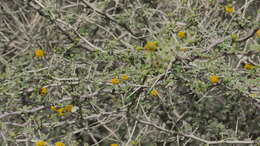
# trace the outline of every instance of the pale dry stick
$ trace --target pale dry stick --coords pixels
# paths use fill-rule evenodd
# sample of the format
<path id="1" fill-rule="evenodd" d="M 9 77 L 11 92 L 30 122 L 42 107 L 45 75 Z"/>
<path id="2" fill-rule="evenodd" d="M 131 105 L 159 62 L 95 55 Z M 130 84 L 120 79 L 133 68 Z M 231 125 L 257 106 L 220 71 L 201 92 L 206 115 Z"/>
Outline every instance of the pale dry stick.
<path id="1" fill-rule="evenodd" d="M 95 50 L 95 49 L 101 51 L 102 52 L 106 52 L 104 50 L 96 46 L 90 42 L 85 38 L 82 36 L 81 35 L 74 27 L 67 23 L 59 19 L 56 19 L 56 21 L 67 26 L 71 29 L 72 29 L 75 34 L 87 44 Z"/>
<path id="2" fill-rule="evenodd" d="M 177 135 L 176 138 L 176 139 L 178 146 L 180 146 L 180 138 L 179 137 L 181 136 Z"/>
<path id="3" fill-rule="evenodd" d="M 16 50 L 26 50 L 28 49 L 28 45 L 27 48 L 23 49 L 23 47 L 20 47 L 15 44 L 20 44 L 24 42 L 18 42 L 20 41 L 15 38 L 18 38 L 17 35 L 16 31 L 18 31 L 18 34 L 26 34 L 26 29 L 21 21 L 18 20 L 14 15 L 10 15 L 9 11 L 9 10 L 5 10 L 6 9 L 7 9 L 7 5 L 4 10 L 6 13 L 7 13 L 12 17 L 14 21 L 14 22 L 19 26 L 15 28 L 20 28 L 15 30 L 10 27 L 12 26 L 8 27 L 9 26 L 7 22 L 5 23 L 7 27 L 13 31 L 15 35 L 15 37 L 11 40 L 9 41 L 8 46 L 10 46 L 18 49 L 13 49 L 5 53 L 4 56 L 10 53 L 17 52 L 19 52 Z M 20 54 L 22 53 L 16 53 L 16 55 L 12 56 L 10 59 L 10 61 L 13 57 L 14 58 Z M 21 13 L 21 16 L 24 16 L 24 20 L 26 21 L 27 18 L 23 15 L 25 14 L 23 13 Z M 22 35 L 25 36 L 27 35 Z M 19 38 L 21 37 L 20 35 Z M 20 40 L 22 40 L 21 38 Z"/>
<path id="4" fill-rule="evenodd" d="M 92 68 L 92 64 L 91 64 L 88 69 L 88 73 L 85 79 L 88 80 L 90 79 L 91 75 Z M 96 70 L 96 69 L 95 68 L 95 70 Z"/>
<path id="5" fill-rule="evenodd" d="M 0 133 L 3 139 L 4 144 L 7 146 L 8 146 L 7 143 L 6 137 L 4 135 L 0 130 Z"/>
<path id="6" fill-rule="evenodd" d="M 74 135 L 83 131 L 87 130 L 87 131 L 96 127 L 99 127 L 101 125 L 97 125 L 90 128 L 89 126 L 87 126 L 85 127 L 74 131 L 70 133 L 73 135 Z M 106 139 L 108 139 L 106 137 L 102 139 L 100 139 L 102 140 L 96 143 L 97 144 L 101 142 Z M 112 121 L 107 121 L 109 122 L 105 122 L 104 124 L 111 122 Z M 109 137 L 113 134 L 108 135 L 110 136 L 106 136 Z M 118 117 L 114 118 L 117 119 L 117 118 Z M 112 120 L 114 120 L 113 118 Z M 95 145 L 95 144 L 94 143 L 94 145 Z"/>
<path id="7" fill-rule="evenodd" d="M 231 19 L 230 20 L 226 26 L 227 26 L 226 29 L 225 28 L 223 34 L 222 32 L 223 36 L 221 37 L 225 37 L 226 35 L 226 33 L 232 25 L 231 25 L 233 21 L 234 20 L 236 15 L 232 15 Z"/>
<path id="8" fill-rule="evenodd" d="M 36 73 L 40 72 L 49 68 L 50 67 L 45 67 L 40 69 L 27 71 L 29 73 Z"/>
<path id="9" fill-rule="evenodd" d="M 255 61 L 250 58 L 248 58 L 248 62 L 255 66 L 257 66 L 258 62 L 257 64 L 257 61 Z"/>
<path id="10" fill-rule="evenodd" d="M 49 70 L 48 68 L 47 74 L 51 74 L 52 70 L 52 68 L 56 68 L 53 66 L 55 66 L 54 61 L 55 60 L 58 58 L 56 54 L 53 54 L 48 62 Z"/>
<path id="11" fill-rule="evenodd" d="M 222 39 L 215 40 L 215 42 L 214 42 L 210 45 L 204 50 L 205 53 L 209 53 L 210 50 L 218 45 L 222 43 L 226 40 L 230 38 L 229 36 L 227 37 L 226 37 Z"/>
<path id="12" fill-rule="evenodd" d="M 178 123 L 187 115 L 189 111 L 187 109 L 186 111 L 181 114 L 182 115 L 176 114 L 176 115 L 178 118 L 176 122 L 175 121 L 175 125 L 176 127 Z M 194 103 L 196 104 L 200 103 L 204 98 L 208 97 L 207 94 L 211 92 L 209 91 L 206 93 L 197 101 Z M 188 123 L 183 120 L 183 124 L 185 122 L 187 125 Z M 214 88 L 218 88 L 216 87 L 212 88 L 212 91 Z M 176 109 L 175 111 L 177 112 Z"/>
<path id="13" fill-rule="evenodd" d="M 137 84 L 138 88 L 136 88 L 133 92 L 129 94 L 126 98 L 127 99 L 133 95 L 138 91 L 142 89 L 143 88 L 148 87 L 144 85 L 138 85 Z M 140 100 L 140 96 L 139 95 L 138 100 L 136 108 L 137 108 Z"/>
<path id="14" fill-rule="evenodd" d="M 107 139 L 113 135 L 111 134 L 108 135 L 97 142 L 98 143 L 93 144 L 93 146 L 97 145 Z"/>
<path id="15" fill-rule="evenodd" d="M 210 17 L 215 11 L 216 13 L 216 9 L 218 5 L 214 5 L 216 6 L 212 9 L 211 8 L 209 12 L 205 14 L 204 18 L 199 22 L 198 21 L 198 25 L 200 29 L 198 30 L 203 30 L 205 32 L 209 32 L 207 31 L 208 25 L 211 23 L 206 23 L 205 25 L 205 22 L 209 22 L 212 21 L 207 19 L 213 18 L 215 17 Z M 194 13 L 196 12 L 192 11 L 193 10 L 190 5 L 191 5 L 189 1 L 189 10 L 192 12 L 190 13 Z"/>
<path id="16" fill-rule="evenodd" d="M 134 109 L 136 110 L 138 107 L 141 99 L 141 95 L 139 95 L 138 98 L 136 105 Z"/>
<path id="17" fill-rule="evenodd" d="M 260 27 L 260 26 L 256 26 L 253 30 L 250 31 L 252 32 L 250 32 L 244 37 L 235 41 L 236 42 L 243 42 L 254 36 L 254 35 L 256 32 Z"/>
<path id="18" fill-rule="evenodd" d="M 209 97 L 207 96 L 210 92 L 211 91 L 207 91 L 206 93 L 202 95 L 202 97 L 197 101 L 194 103 L 196 104 L 200 103 L 204 98 Z M 215 88 L 217 88 L 215 87 L 213 88 L 211 89 L 213 90 Z"/>
<path id="19" fill-rule="evenodd" d="M 137 136 L 136 136 L 134 141 L 137 141 L 135 142 L 140 143 L 141 138 L 140 140 L 140 138 L 141 136 L 146 134 L 148 130 L 149 126 L 147 125 L 143 126 L 145 127 L 140 127 L 140 130 Z"/>
<path id="20" fill-rule="evenodd" d="M 139 88 L 147 88 L 151 87 L 147 85 L 142 85 L 129 83 L 128 85 L 131 87 L 140 87 L 137 89 L 139 90 Z M 132 91 L 131 95 L 127 96 L 128 97 L 132 95 L 133 93 Z M 135 92 L 136 92 L 136 91 L 135 90 Z"/>
<path id="21" fill-rule="evenodd" d="M 6 113 L 0 115 L 0 120 L 6 117 L 14 115 L 19 115 L 25 113 L 34 113 L 39 111 L 45 108 L 44 106 L 40 106 L 35 108 L 34 108 L 30 110 L 19 111 Z M 82 98 L 89 98 L 94 96 L 98 94 L 100 92 L 95 92 L 91 95 L 86 95 L 79 97 Z M 73 98 L 70 97 L 66 98 L 59 100 L 59 103 L 69 100 L 73 100 L 71 99 Z"/>
<path id="22" fill-rule="evenodd" d="M 240 140 L 220 140 L 218 141 L 207 141 L 207 144 L 211 145 L 220 144 L 259 144 L 260 142 L 260 141 L 245 140 L 244 141 Z"/>
<path id="23" fill-rule="evenodd" d="M 10 58 L 10 60 L 18 56 L 22 56 L 21 55 L 24 51 L 25 53 L 27 49 L 28 50 L 30 48 L 31 44 L 28 44 L 27 47 L 21 48 L 23 47 L 16 47 L 17 48 L 21 51 L 20 52 L 15 54 L 15 55 Z M 12 46 L 14 47 L 16 46 Z"/>
<path id="24" fill-rule="evenodd" d="M 31 140 L 28 138 L 24 138 L 26 139 L 17 139 L 14 141 L 19 142 L 27 142 Z M 32 141 L 35 142 L 37 141 Z"/>
<path id="25" fill-rule="evenodd" d="M 87 133 L 94 142 L 96 146 L 97 144 L 98 143 L 96 139 L 92 133 L 88 131 L 88 133 Z"/>
<path id="26" fill-rule="evenodd" d="M 191 138 L 190 138 L 182 145 L 185 146 L 191 141 Z M 191 135 L 192 134 L 194 134 L 199 128 L 200 127 L 196 128 L 194 129 L 196 130 L 192 131 Z"/>
<path id="27" fill-rule="evenodd" d="M 240 66 L 241 62 L 245 62 L 246 64 L 246 59 L 247 59 L 254 65 L 258 64 L 257 63 L 253 63 L 254 61 L 249 58 L 245 58 L 246 56 L 246 54 L 241 54 L 243 55 L 235 55 L 239 58 L 240 58 L 237 64 L 235 69 L 237 70 Z M 248 41 L 247 40 L 244 48 L 244 52 L 247 52 L 247 47 L 248 49 L 247 45 L 248 46 L 250 42 Z"/>
<path id="28" fill-rule="evenodd" d="M 50 77 L 53 79 L 59 81 L 79 81 L 79 78 L 59 78 L 52 76 Z"/>
<path id="29" fill-rule="evenodd" d="M 250 1 L 246 0 L 245 3 L 239 10 L 240 12 L 243 8 L 243 12 L 241 17 L 244 18 L 245 18 L 245 16 L 247 9 L 251 3 L 255 1 L 256 0 L 252 0 Z"/>
<path id="30" fill-rule="evenodd" d="M 163 131 L 167 133 L 174 134 L 178 134 L 185 137 L 194 139 L 195 140 L 202 142 L 209 145 L 218 144 L 226 144 L 224 143 L 229 144 L 256 144 L 260 142 L 260 141 L 244 140 L 245 141 L 235 140 L 225 140 L 213 141 L 209 141 L 196 136 L 192 134 L 186 134 L 181 132 L 177 132 L 169 130 L 168 130 L 153 123 L 137 119 L 138 118 L 135 118 L 138 122 L 152 126 L 159 130 Z"/>
<path id="31" fill-rule="evenodd" d="M 130 14 L 131 12 L 129 19 L 130 17 L 129 22 L 130 24 L 134 24 L 134 19 L 135 21 L 134 16 L 138 13 L 136 12 L 138 9 L 142 9 L 141 8 L 138 4 L 133 11 L 129 12 Z"/>
<path id="32" fill-rule="evenodd" d="M 45 88 L 50 87 L 63 86 L 64 84 L 64 82 L 57 82 L 59 83 L 55 83 L 44 86 Z M 80 83 L 76 81 L 74 82 L 66 82 L 67 85 L 77 85 Z M 70 93 L 69 95 L 71 95 Z"/>
<path id="33" fill-rule="evenodd" d="M 67 124 L 71 125 L 77 122 L 76 120 L 72 120 L 70 121 L 66 121 L 51 123 L 43 123 L 43 126 L 48 127 L 56 128 L 57 127 L 65 125 L 63 124 Z M 82 118 L 85 120 L 96 118 L 98 118 L 102 115 L 100 114 L 95 114 Z"/>
<path id="34" fill-rule="evenodd" d="M 37 25 L 37 21 L 38 23 L 41 19 L 40 15 L 37 13 L 34 15 L 32 16 L 34 16 L 31 21 L 30 24 L 29 31 L 27 32 L 32 33 L 34 32 L 32 32 Z"/>
<path id="35" fill-rule="evenodd" d="M 100 122 L 97 118 L 98 122 L 94 123 L 98 125 L 96 125 L 91 127 L 91 129 L 93 129 L 97 127 L 99 127 L 105 125 L 109 123 L 111 123 L 115 120 L 119 118 L 117 117 L 122 117 L 122 115 L 116 115 L 116 117 L 110 119 L 104 122 L 101 121 Z M 118 139 L 116 140 L 120 140 L 120 139 L 115 133 L 115 132 L 111 130 L 111 129 L 106 126 L 105 128 L 112 134 L 110 135 L 112 135 Z M 98 124 L 96 123 L 100 123 Z M 89 126 L 91 126 L 90 124 Z"/>
<path id="36" fill-rule="evenodd" d="M 10 11 L 7 5 L 3 5 L 5 6 L 2 6 L 4 12 L 8 14 L 9 14 L 10 18 L 11 16 L 13 21 L 14 20 L 18 26 L 17 28 L 20 28 L 15 31 L 19 30 L 21 33 L 27 32 L 26 31 L 22 22 L 20 21 L 19 20 L 16 16 L 15 18 L 15 15 L 9 13 Z"/>
<path id="37" fill-rule="evenodd" d="M 146 120 L 149 121 L 150 119 L 147 115 L 142 105 L 140 105 L 142 111 L 144 116 L 145 116 Z"/>
<path id="38" fill-rule="evenodd" d="M 239 122 L 239 118 L 237 118 L 235 131 L 235 136 L 239 135 L 238 134 L 238 128 Z"/>
<path id="39" fill-rule="evenodd" d="M 0 115 L 0 119 L 2 119 L 9 116 L 15 115 L 19 115 L 25 113 L 34 113 L 39 111 L 45 108 L 43 107 L 45 106 L 39 106 L 39 107 L 31 109 L 32 110 L 18 111 L 14 112 L 6 113 Z"/>
<path id="40" fill-rule="evenodd" d="M 237 55 L 238 58 L 240 58 L 235 68 L 236 71 L 240 66 L 241 62 L 245 61 L 244 57 L 246 56 L 241 55 Z"/>
<path id="41" fill-rule="evenodd" d="M 15 67 L 10 65 L 8 61 L 4 58 L 3 59 L 2 55 L 0 55 L 0 62 L 4 65 L 8 67 L 13 67 L 11 68 L 15 69 Z"/>
<path id="42" fill-rule="evenodd" d="M 44 5 L 39 2 L 38 0 L 34 0 L 34 2 L 38 4 L 41 8 L 44 8 Z"/>
<path id="43" fill-rule="evenodd" d="M 166 21 L 166 23 L 171 21 L 167 18 L 167 13 L 166 15 L 164 11 L 163 13 L 163 11 L 159 9 L 159 6 L 155 11 L 159 12 L 161 15 L 158 15 L 162 17 L 159 17 L 163 19 L 159 22 L 162 24 L 164 24 Z M 183 23 L 185 27 L 186 24 L 187 23 Z M 178 22 L 177 21 L 177 23 L 178 23 Z"/>
<path id="44" fill-rule="evenodd" d="M 97 23 L 93 21 L 89 18 L 83 16 L 82 19 L 84 19 L 84 20 L 97 26 L 106 32 L 115 39 L 118 39 L 113 33 L 101 25 L 100 25 Z"/>
<path id="45" fill-rule="evenodd" d="M 13 44 L 12 47 L 17 49 L 13 49 L 14 52 L 16 52 L 15 55 L 14 55 L 8 59 L 11 60 L 22 54 L 22 52 L 26 51 L 28 48 L 29 50 L 30 44 L 27 45 L 27 47 L 23 47 L 23 46 L 20 47 L 15 44 Z M 18 52 L 19 50 L 19 54 Z"/>
<path id="46" fill-rule="evenodd" d="M 63 9 L 66 9 L 73 8 L 77 6 L 77 7 L 80 6 L 84 6 L 84 5 L 80 3 L 76 4 L 74 3 L 69 4 L 71 5 L 68 4 L 61 7 L 62 8 L 62 12 L 66 12 L 67 11 Z"/>
<path id="47" fill-rule="evenodd" d="M 85 5 L 93 10 L 99 14 L 105 17 L 106 18 L 107 18 L 111 21 L 115 23 L 129 32 L 133 37 L 134 38 L 136 39 L 137 38 L 133 32 L 131 30 L 126 24 L 120 23 L 115 19 L 111 16 L 107 14 L 102 12 L 102 11 L 97 8 L 92 4 L 85 0 L 81 0 Z"/>
<path id="48" fill-rule="evenodd" d="M 18 123 L 6 122 L 3 123 L 5 124 L 19 127 L 24 127 L 28 125 L 29 123 L 29 121 L 26 122 L 22 124 Z"/>
<path id="49" fill-rule="evenodd" d="M 41 3 L 36 0 L 33 0 L 33 2 L 34 2 L 40 7 L 38 7 L 32 3 L 32 1 L 29 2 L 28 5 L 35 9 L 39 14 L 40 15 L 47 19 L 52 23 L 57 26 L 58 29 L 72 42 L 74 42 L 74 40 L 70 34 L 59 25 L 57 23 L 55 19 L 53 18 L 55 18 L 51 13 L 50 15 L 48 14 L 44 11 L 45 9 L 45 8 Z M 90 51 L 89 48 L 83 47 L 86 49 L 89 51 Z"/>
<path id="50" fill-rule="evenodd" d="M 12 47 L 12 49 L 9 49 L 11 50 L 2 55 L 5 56 L 9 56 L 7 55 L 17 52 L 19 52 L 17 51 L 23 49 L 15 44 L 16 42 L 17 44 L 17 41 L 13 41 L 10 45 L 9 43 L 9 47 Z M 9 62 L 14 56 L 17 56 L 17 54 L 13 56 L 8 58 Z"/>
<path id="51" fill-rule="evenodd" d="M 157 76 L 157 78 L 152 85 L 149 90 L 152 90 L 150 89 L 154 88 L 154 86 L 160 81 L 158 80 L 162 80 L 160 79 L 166 74 L 161 74 Z"/>
<path id="52" fill-rule="evenodd" d="M 116 135 L 114 131 L 112 130 L 107 126 L 105 125 L 107 124 L 105 124 L 101 121 L 98 119 L 99 124 L 101 125 L 106 129 L 118 140 L 120 140 L 120 138 Z"/>
<path id="53" fill-rule="evenodd" d="M 80 46 L 88 50 L 89 51 L 98 50 L 102 52 L 103 52 L 105 51 L 91 43 L 86 39 L 80 35 L 80 34 L 74 27 L 67 23 L 57 18 L 54 18 L 54 16 L 52 16 L 45 14 L 43 10 L 46 8 L 37 1 L 38 0 L 32 0 L 35 2 L 42 8 L 40 9 L 35 8 L 31 3 L 30 7 L 31 6 L 35 9 L 40 13 L 43 14 L 44 17 L 48 19 L 56 25 L 59 29 L 64 34 L 73 42 L 75 41 L 69 33 L 61 27 L 58 23 L 60 23 L 68 27 L 80 38 L 90 47 L 91 47 L 91 49 L 82 45 Z"/>
<path id="54" fill-rule="evenodd" d="M 172 56 L 172 57 L 169 63 L 168 64 L 167 68 L 164 74 L 164 78 L 165 80 L 168 75 L 168 73 L 171 73 L 169 71 L 172 67 L 173 62 L 176 60 L 176 57 Z"/>
<path id="55" fill-rule="evenodd" d="M 12 31 L 12 33 L 14 37 L 11 39 L 9 39 L 9 44 L 13 42 L 11 41 L 13 41 L 17 38 L 20 33 L 20 31 L 18 32 L 11 28 L 13 27 L 8 23 L 7 22 L 6 20 L 3 20 L 4 25 L 5 24 L 7 31 L 8 29 L 10 34 Z"/>
<path id="56" fill-rule="evenodd" d="M 3 36 L 1 37 L 5 39 L 3 41 L 1 38 L 0 42 L 9 42 L 10 40 L 2 31 L 1 29 L 0 31 L 0 36 Z"/>

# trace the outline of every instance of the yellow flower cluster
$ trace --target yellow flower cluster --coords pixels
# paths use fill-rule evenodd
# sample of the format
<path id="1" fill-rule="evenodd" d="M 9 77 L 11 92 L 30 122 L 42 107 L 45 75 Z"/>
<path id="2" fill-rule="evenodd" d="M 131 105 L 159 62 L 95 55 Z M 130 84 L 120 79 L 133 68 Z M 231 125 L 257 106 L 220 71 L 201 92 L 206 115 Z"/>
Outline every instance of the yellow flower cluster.
<path id="1" fill-rule="evenodd" d="M 110 144 L 110 146 L 118 146 L 118 144 Z"/>
<path id="2" fill-rule="evenodd" d="M 135 49 L 136 51 L 140 51 L 144 49 L 146 51 L 153 52 L 157 50 L 157 42 L 155 41 L 147 41 L 144 47 L 137 46 Z"/>
<path id="3" fill-rule="evenodd" d="M 147 41 L 144 47 L 145 50 L 148 51 L 156 51 L 157 47 L 157 42 L 155 41 Z"/>
<path id="4" fill-rule="evenodd" d="M 62 142 L 57 142 L 56 141 L 55 146 L 64 146 L 66 145 Z"/>
<path id="5" fill-rule="evenodd" d="M 124 80 L 128 80 L 129 78 L 130 77 L 126 74 L 122 74 L 124 75 L 121 75 L 121 79 Z"/>
<path id="6" fill-rule="evenodd" d="M 47 94 L 47 90 L 44 86 L 43 88 L 40 88 L 38 92 L 40 96 L 43 96 Z"/>
<path id="7" fill-rule="evenodd" d="M 35 144 L 35 146 L 46 146 L 48 144 L 46 142 L 42 140 L 38 140 Z"/>
<path id="8" fill-rule="evenodd" d="M 42 140 L 38 140 L 35 144 L 35 146 L 47 146 L 47 143 L 46 142 Z M 55 146 L 64 146 L 66 145 L 62 142 L 57 142 L 56 141 Z"/>
<path id="9" fill-rule="evenodd" d="M 150 92 L 150 96 L 158 96 L 158 91 L 154 89 Z"/>
<path id="10" fill-rule="evenodd" d="M 232 6 L 225 6 L 225 9 L 224 9 L 226 13 L 231 13 L 235 10 L 234 9 Z"/>
<path id="11" fill-rule="evenodd" d="M 73 106 L 74 105 L 69 104 L 64 107 L 66 112 L 72 112 Z"/>
<path id="12" fill-rule="evenodd" d="M 35 49 L 34 53 L 36 57 L 43 57 L 44 55 L 44 51 L 42 49 L 38 48 L 36 49 Z"/>
<path id="13" fill-rule="evenodd" d="M 181 31 L 177 33 L 177 37 L 180 39 L 182 39 L 186 38 L 186 32 Z"/>
<path id="14" fill-rule="evenodd" d="M 120 83 L 120 80 L 117 78 L 112 78 L 111 81 L 112 85 L 116 85 Z M 121 77 L 121 79 L 126 81 L 129 80 L 129 76 L 126 74 L 122 74 Z"/>
<path id="15" fill-rule="evenodd" d="M 112 77 L 111 82 L 113 85 L 119 84 L 119 79 L 117 78 L 113 78 Z"/>
<path id="16" fill-rule="evenodd" d="M 252 64 L 248 64 L 248 63 L 244 65 L 244 69 L 250 70 L 253 69 L 253 65 Z"/>
<path id="17" fill-rule="evenodd" d="M 211 75 L 209 79 L 212 84 L 216 84 L 220 81 L 219 80 L 218 76 L 214 75 L 212 75 L 212 77 Z"/>
<path id="18" fill-rule="evenodd" d="M 66 112 L 72 112 L 73 108 L 73 105 L 69 104 L 64 107 L 58 108 L 54 106 L 51 106 L 50 108 L 52 111 L 57 112 L 59 116 L 64 116 Z"/>
<path id="19" fill-rule="evenodd" d="M 256 35 L 259 39 L 260 37 L 260 27 L 256 32 Z"/>

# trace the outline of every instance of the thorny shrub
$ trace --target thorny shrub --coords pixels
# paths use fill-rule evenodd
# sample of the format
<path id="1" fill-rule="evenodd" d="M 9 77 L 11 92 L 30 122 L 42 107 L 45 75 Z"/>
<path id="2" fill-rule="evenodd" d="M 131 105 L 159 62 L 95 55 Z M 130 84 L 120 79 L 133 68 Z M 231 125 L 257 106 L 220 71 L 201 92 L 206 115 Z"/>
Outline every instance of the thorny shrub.
<path id="1" fill-rule="evenodd" d="M 116 146 L 140 146 L 209 145 L 213 144 L 223 146 L 233 144 L 237 146 L 244 144 L 249 145 L 259 145 L 260 129 L 260 75 L 259 71 L 260 55 L 260 4 L 258 0 L 127 0 L 2 0 L 0 4 L 0 82 L 0 145 L 32 145 L 81 146 L 85 145 Z"/>

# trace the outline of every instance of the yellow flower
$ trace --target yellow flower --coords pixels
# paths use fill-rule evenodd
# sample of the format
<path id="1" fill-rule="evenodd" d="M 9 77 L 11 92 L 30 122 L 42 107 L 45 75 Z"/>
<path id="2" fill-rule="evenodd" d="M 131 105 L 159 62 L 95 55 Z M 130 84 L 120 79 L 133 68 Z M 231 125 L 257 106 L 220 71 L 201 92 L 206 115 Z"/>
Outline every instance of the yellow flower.
<path id="1" fill-rule="evenodd" d="M 65 108 L 59 108 L 57 111 L 59 116 L 64 116 L 65 112 Z"/>
<path id="2" fill-rule="evenodd" d="M 57 142 L 56 141 L 55 146 L 64 146 L 66 145 L 62 142 Z"/>
<path id="3" fill-rule="evenodd" d="M 177 33 L 177 37 L 180 39 L 184 39 L 186 36 L 186 32 L 183 32 L 181 31 Z"/>
<path id="4" fill-rule="evenodd" d="M 210 76 L 210 79 L 209 79 L 212 84 L 216 84 L 220 81 L 219 80 L 218 76 L 214 75 Z"/>
<path id="5" fill-rule="evenodd" d="M 57 108 L 55 106 L 51 106 L 50 109 L 53 111 L 57 111 Z"/>
<path id="6" fill-rule="evenodd" d="M 39 91 L 39 95 L 43 96 L 47 93 L 47 89 L 44 87 L 42 88 L 40 88 Z"/>
<path id="7" fill-rule="evenodd" d="M 129 78 L 130 77 L 126 74 L 123 74 L 121 77 L 122 80 L 128 80 Z"/>
<path id="8" fill-rule="evenodd" d="M 38 140 L 35 144 L 35 146 L 46 146 L 48 144 L 42 140 Z"/>
<path id="9" fill-rule="evenodd" d="M 35 52 L 35 56 L 40 57 L 44 56 L 44 51 L 43 50 L 38 48 L 39 49 L 35 49 L 34 54 Z"/>
<path id="10" fill-rule="evenodd" d="M 260 27 L 256 32 L 256 35 L 259 39 L 260 37 Z"/>
<path id="11" fill-rule="evenodd" d="M 118 144 L 110 144 L 110 146 L 118 146 Z"/>
<path id="12" fill-rule="evenodd" d="M 111 83 L 114 85 L 119 84 L 119 79 L 117 78 L 113 78 L 112 80 L 111 78 Z"/>
<path id="13" fill-rule="evenodd" d="M 232 13 L 234 10 L 235 9 L 231 6 L 225 6 L 225 12 L 228 13 Z"/>
<path id="14" fill-rule="evenodd" d="M 157 43 L 158 42 L 154 41 L 149 42 L 151 41 L 147 41 L 144 47 L 145 50 L 150 51 L 156 51 L 157 47 Z"/>
<path id="15" fill-rule="evenodd" d="M 153 89 L 150 93 L 150 96 L 157 96 L 158 94 L 157 90 Z"/>
<path id="16" fill-rule="evenodd" d="M 68 112 L 72 112 L 73 106 L 74 105 L 69 104 L 65 106 L 65 110 Z"/>
<path id="17" fill-rule="evenodd" d="M 249 70 L 253 68 L 253 65 L 251 64 L 245 64 L 244 66 L 244 70 L 245 69 Z"/>

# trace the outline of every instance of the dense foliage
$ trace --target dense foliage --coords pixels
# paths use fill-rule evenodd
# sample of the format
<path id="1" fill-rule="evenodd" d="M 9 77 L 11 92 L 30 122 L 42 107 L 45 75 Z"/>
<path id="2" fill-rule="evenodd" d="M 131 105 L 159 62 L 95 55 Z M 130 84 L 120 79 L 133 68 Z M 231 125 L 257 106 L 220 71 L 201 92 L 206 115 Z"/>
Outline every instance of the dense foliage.
<path id="1" fill-rule="evenodd" d="M 260 141 L 260 13 L 260 0 L 127 0 L 2 0 L 0 4 L 0 115 L 0 145 L 39 146 L 47 145 L 64 146 L 85 146 L 89 145 L 112 146 L 146 146 L 217 145 L 221 146 L 258 145 Z"/>

